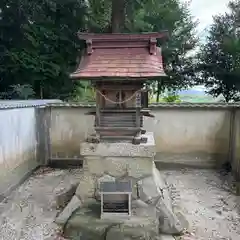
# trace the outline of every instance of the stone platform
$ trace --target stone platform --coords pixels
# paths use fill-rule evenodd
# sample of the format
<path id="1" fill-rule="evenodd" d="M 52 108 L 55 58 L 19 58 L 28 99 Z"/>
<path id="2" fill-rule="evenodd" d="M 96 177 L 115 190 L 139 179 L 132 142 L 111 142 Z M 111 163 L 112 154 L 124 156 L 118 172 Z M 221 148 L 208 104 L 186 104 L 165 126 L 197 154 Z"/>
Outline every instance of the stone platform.
<path id="1" fill-rule="evenodd" d="M 171 197 L 171 188 L 162 178 L 154 163 L 155 149 L 153 134 L 149 133 L 144 135 L 150 140 L 148 142 L 137 145 L 122 142 L 118 143 L 101 143 L 97 144 L 91 143 L 83 143 L 81 146 L 81 154 L 84 155 L 83 172 L 78 186 L 75 195 L 63 211 L 55 221 L 63 226 L 68 220 L 67 229 L 74 229 L 80 234 L 91 236 L 93 237 L 87 239 L 110 239 L 117 233 L 119 239 L 135 239 L 136 235 L 140 239 L 149 239 L 149 234 L 152 239 L 158 239 L 159 233 L 175 234 L 179 234 L 187 227 L 186 222 L 178 209 L 173 207 Z M 126 181 L 131 181 L 132 187 L 132 217 L 128 220 L 115 219 L 107 220 L 100 219 L 100 183 L 106 181 Z M 86 219 L 92 224 L 87 224 Z M 91 228 L 89 225 L 96 226 Z M 77 212 L 71 216 L 74 211 Z"/>

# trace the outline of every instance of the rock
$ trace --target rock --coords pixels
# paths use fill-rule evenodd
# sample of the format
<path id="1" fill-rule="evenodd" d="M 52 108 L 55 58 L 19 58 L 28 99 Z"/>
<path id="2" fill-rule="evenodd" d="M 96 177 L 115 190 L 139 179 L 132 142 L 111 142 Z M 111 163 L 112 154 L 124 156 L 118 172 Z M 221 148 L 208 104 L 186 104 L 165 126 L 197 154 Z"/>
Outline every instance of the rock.
<path id="1" fill-rule="evenodd" d="M 169 235 L 161 235 L 158 240 L 175 240 L 175 238 L 173 236 Z"/>
<path id="2" fill-rule="evenodd" d="M 102 239 L 107 240 L 124 240 L 139 239 L 141 240 L 158 239 L 158 223 L 157 219 L 145 217 L 137 217 L 133 216 L 129 219 L 100 219 L 100 203 L 92 198 L 92 201 L 88 201 L 86 205 L 77 210 L 69 220 L 66 229 L 66 237 L 79 236 L 77 239 L 96 240 Z M 137 201 L 139 204 L 139 206 L 145 205 L 145 203 Z M 69 238 L 74 239 L 76 238 Z"/>
<path id="3" fill-rule="evenodd" d="M 81 207 L 82 203 L 78 197 L 77 196 L 73 196 L 71 200 L 60 214 L 56 219 L 55 221 L 57 224 L 64 225 L 69 219 L 74 211 L 80 207 Z"/>
<path id="4" fill-rule="evenodd" d="M 84 170 L 89 172 L 91 174 L 98 175 L 102 175 L 100 174 L 104 173 L 104 164 L 102 164 L 103 157 L 99 156 L 84 156 L 83 165 Z"/>
<path id="5" fill-rule="evenodd" d="M 103 182 L 115 182 L 116 178 L 111 176 L 107 174 L 103 175 L 102 177 L 98 178 L 97 183 L 95 195 L 95 198 L 98 200 L 100 200 L 100 192 L 99 194 L 100 188 L 100 183 Z"/>
<path id="6" fill-rule="evenodd" d="M 148 208 L 149 205 L 141 200 L 139 199 L 135 200 L 132 202 L 132 207 L 141 208 Z"/>
<path id="7" fill-rule="evenodd" d="M 153 177 L 151 176 L 152 177 L 148 177 L 141 180 L 137 182 L 138 186 L 139 196 L 142 201 L 147 203 L 152 202 L 160 197 L 162 193 L 161 192 L 157 186 L 155 182 Z"/>
<path id="8" fill-rule="evenodd" d="M 66 206 L 67 204 L 71 199 L 74 195 L 77 188 L 78 184 L 72 184 L 66 188 L 64 188 L 59 191 L 55 197 L 56 208 L 62 208 Z"/>
<path id="9" fill-rule="evenodd" d="M 114 239 L 115 240 L 124 240 L 126 239 L 123 232 L 122 232 L 120 228 L 121 228 L 120 224 L 117 224 L 117 226 L 112 226 L 108 231 L 106 236 L 106 240 Z M 119 232 L 118 230 L 119 227 Z"/>
<path id="10" fill-rule="evenodd" d="M 117 177 L 121 177 L 125 175 L 127 171 L 127 166 L 130 159 L 129 157 L 124 157 L 118 156 L 120 157 L 115 156 L 111 156 L 109 157 L 105 157 L 104 161 L 105 171 L 106 172 L 111 175 Z"/>
<path id="11" fill-rule="evenodd" d="M 114 225 L 107 230 L 106 236 L 106 240 L 110 240 L 114 239 L 119 240 L 128 240 L 137 239 L 142 240 L 157 239 L 159 235 L 158 233 L 158 229 L 156 227 L 156 222 L 151 220 L 147 218 L 140 218 L 135 221 L 127 221 L 123 223 L 117 224 Z"/>
<path id="12" fill-rule="evenodd" d="M 81 150 L 80 154 L 83 156 L 105 156 L 109 157 L 113 156 L 130 157 L 154 157 L 156 153 L 154 137 L 153 138 L 153 133 L 147 133 L 142 137 L 148 137 L 148 143 L 146 144 L 134 145 L 132 143 L 122 142 L 116 142 L 112 143 L 106 142 L 101 142 L 98 144 L 94 144 L 83 142 L 81 144 Z"/>
<path id="13" fill-rule="evenodd" d="M 139 198 L 138 194 L 138 190 L 137 181 L 139 181 L 135 178 L 131 177 L 127 175 L 123 176 L 124 177 L 117 179 L 120 181 L 131 181 L 132 193 L 132 199 L 134 199 L 134 200 Z"/>
<path id="14" fill-rule="evenodd" d="M 166 205 L 162 199 L 163 198 L 159 198 L 159 200 L 156 205 L 156 213 L 157 217 L 159 220 L 159 230 L 161 233 L 170 234 L 178 234 L 182 233 L 187 226 L 186 225 L 187 220 L 183 221 L 183 214 L 181 219 L 179 219 L 177 215 L 173 212 L 173 209 Z"/>
<path id="15" fill-rule="evenodd" d="M 66 228 L 65 235 L 70 239 L 79 239 L 94 240 L 105 239 L 101 237 L 103 237 L 105 233 L 107 228 L 112 224 L 112 221 L 100 219 L 100 203 L 93 199 L 90 201 L 88 201 L 86 206 L 84 206 L 75 212 L 75 214 L 69 219 L 68 224 Z M 78 236 L 82 236 L 79 238 L 72 238 L 72 235 Z"/>
<path id="16" fill-rule="evenodd" d="M 93 198 L 95 193 L 96 183 L 96 179 L 91 175 L 87 173 L 82 176 L 81 176 L 79 184 L 76 190 L 76 196 L 83 202 L 89 198 Z"/>
<path id="17" fill-rule="evenodd" d="M 155 166 L 153 169 L 153 178 L 157 188 L 160 190 L 162 198 L 165 204 L 170 208 L 172 208 L 172 198 L 170 192 L 171 189 L 165 180 L 161 175 L 159 171 Z"/>
<path id="18" fill-rule="evenodd" d="M 142 201 L 148 204 L 154 208 L 156 213 L 156 217 L 159 221 L 159 229 L 161 233 L 170 234 L 180 234 L 188 226 L 187 221 L 184 217 L 180 212 L 174 212 L 172 201 L 171 197 L 169 193 L 169 188 L 166 182 L 165 182 L 154 165 L 153 170 L 153 176 L 149 177 L 143 179 L 138 182 L 139 190 L 139 196 Z M 138 214 L 145 214 L 150 213 L 150 209 L 144 213 L 143 209 L 138 209 Z M 175 209 L 179 209 L 176 206 Z M 153 211 L 152 214 L 153 216 Z"/>
<path id="19" fill-rule="evenodd" d="M 154 162 L 152 157 L 134 157 L 128 161 L 128 168 L 127 166 L 128 175 L 132 177 L 140 179 L 145 177 L 150 176 L 152 175 L 153 167 Z"/>
<path id="20" fill-rule="evenodd" d="M 146 217 L 151 218 L 156 220 L 156 210 L 154 206 L 151 206 L 139 199 L 138 200 L 134 200 L 132 203 L 132 215 L 136 216 L 137 217 Z"/>

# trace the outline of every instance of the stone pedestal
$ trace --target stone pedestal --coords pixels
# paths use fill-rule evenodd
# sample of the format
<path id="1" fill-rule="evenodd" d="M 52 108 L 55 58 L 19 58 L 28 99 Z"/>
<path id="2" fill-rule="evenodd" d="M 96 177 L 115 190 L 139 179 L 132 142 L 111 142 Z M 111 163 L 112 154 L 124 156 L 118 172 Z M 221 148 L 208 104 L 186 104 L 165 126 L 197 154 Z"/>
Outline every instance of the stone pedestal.
<path id="1" fill-rule="evenodd" d="M 177 234 L 182 232 L 186 226 L 185 222 L 179 212 L 175 213 L 173 209 L 171 197 L 171 190 L 161 176 L 154 163 L 155 149 L 155 143 L 152 133 L 147 133 L 143 136 L 149 139 L 146 143 L 142 143 L 139 145 L 134 145 L 130 143 L 101 143 L 97 144 L 91 143 L 82 143 L 81 148 L 81 153 L 84 157 L 83 166 L 83 174 L 76 191 L 75 195 L 79 200 L 78 204 L 81 209 L 77 210 L 78 214 L 72 217 L 69 221 L 69 229 L 74 228 L 78 228 L 82 235 L 85 230 L 82 230 L 86 216 L 80 213 L 85 209 L 85 212 L 92 212 L 89 216 L 90 224 L 104 226 L 100 235 L 105 239 L 110 239 L 117 234 L 120 239 L 133 239 L 139 232 L 139 239 L 149 239 L 148 233 L 152 239 L 157 239 L 158 233 Z M 99 191 L 100 183 L 106 181 L 115 181 L 118 180 L 131 180 L 132 186 L 132 217 L 128 220 L 124 221 L 116 218 L 114 222 L 106 221 L 100 219 L 100 196 Z M 55 221 L 62 224 L 64 219 L 68 220 L 72 213 L 71 210 L 67 214 L 65 210 L 65 217 L 61 215 Z M 72 209 L 76 210 L 76 201 L 74 201 L 74 207 L 68 206 L 64 209 Z M 98 235 L 97 230 L 92 229 L 94 237 Z M 141 231 L 136 231 L 136 227 L 129 227 L 137 225 Z M 95 237 L 86 239 L 102 239 Z M 155 229 L 151 232 L 149 229 Z"/>

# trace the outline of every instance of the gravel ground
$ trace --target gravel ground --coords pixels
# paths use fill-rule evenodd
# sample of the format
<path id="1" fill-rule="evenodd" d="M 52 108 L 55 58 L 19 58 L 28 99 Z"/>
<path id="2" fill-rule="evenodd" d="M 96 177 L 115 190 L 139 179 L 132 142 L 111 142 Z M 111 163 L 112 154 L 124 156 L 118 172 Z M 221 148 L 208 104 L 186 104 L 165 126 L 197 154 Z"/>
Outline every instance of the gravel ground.
<path id="1" fill-rule="evenodd" d="M 54 219 L 60 210 L 56 210 L 55 199 L 57 193 L 68 186 L 78 181 L 78 177 L 80 174 L 81 170 L 55 170 L 47 168 L 42 168 L 37 171 L 15 191 L 4 202 L 0 204 L 0 240 L 61 240 L 61 239 L 58 226 L 54 223 Z"/>
<path id="2" fill-rule="evenodd" d="M 235 196 L 232 192 L 234 192 L 233 185 L 233 181 L 230 176 L 225 175 L 209 170 L 179 170 L 175 171 L 163 171 L 167 181 L 175 186 L 180 194 L 181 205 L 183 208 L 183 212 L 189 222 L 190 226 L 189 233 L 188 231 L 185 235 L 177 239 L 192 240 L 240 240 L 240 217 L 239 212 L 240 198 Z"/>
<path id="3" fill-rule="evenodd" d="M 240 240 L 240 221 L 237 203 L 240 203 L 240 200 L 231 193 L 232 190 L 229 183 L 222 178 L 219 173 L 208 170 L 178 170 L 176 171 L 162 171 L 168 182 L 173 184 L 177 189 L 180 194 L 180 200 L 185 214 L 190 224 L 190 229 L 186 234 L 178 239 L 191 240 Z M 36 172 L 15 191 L 4 202 L 0 204 L 0 240 L 48 240 L 61 239 L 58 227 L 53 221 L 58 213 L 54 204 L 54 198 L 59 191 L 73 183 L 77 183 L 81 170 L 55 170 L 44 168 Z"/>

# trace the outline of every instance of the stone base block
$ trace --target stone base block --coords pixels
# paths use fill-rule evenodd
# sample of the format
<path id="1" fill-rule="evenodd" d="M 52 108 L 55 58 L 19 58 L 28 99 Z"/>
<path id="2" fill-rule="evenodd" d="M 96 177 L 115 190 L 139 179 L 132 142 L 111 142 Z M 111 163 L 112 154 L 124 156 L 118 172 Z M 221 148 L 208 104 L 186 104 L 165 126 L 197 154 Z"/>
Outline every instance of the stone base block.
<path id="1" fill-rule="evenodd" d="M 64 225 L 69 219 L 72 215 L 73 212 L 79 208 L 82 204 L 80 200 L 77 196 L 74 196 L 68 204 L 56 219 L 55 222 L 60 225 Z"/>
<path id="2" fill-rule="evenodd" d="M 96 185 L 97 179 L 92 175 L 87 173 L 83 173 L 83 175 L 81 176 L 79 184 L 76 190 L 76 195 L 83 203 L 89 199 L 93 198 L 95 194 Z"/>
<path id="3" fill-rule="evenodd" d="M 142 143 L 138 145 L 133 145 L 132 143 L 122 142 L 101 142 L 97 144 L 85 142 L 81 143 L 80 150 L 81 148 L 80 154 L 83 156 L 97 156 L 110 157 L 115 156 L 120 157 L 154 157 L 156 152 L 155 147 L 155 143 L 153 135 L 153 133 L 149 132 L 148 132 L 143 135 L 140 136 L 148 139 L 146 143 Z"/>
<path id="4" fill-rule="evenodd" d="M 100 207 L 100 203 L 91 201 L 88 206 L 89 207 L 84 207 L 76 212 L 69 221 L 67 225 L 65 234 L 67 238 L 74 239 L 79 239 L 79 237 L 83 239 L 95 240 L 110 240 L 114 239 L 118 240 L 133 239 L 141 239 L 145 240 L 152 239 L 156 239 L 159 235 L 156 219 L 152 218 L 144 217 L 138 217 L 134 216 L 130 219 L 126 220 L 120 219 L 113 219 L 109 220 L 105 219 L 100 219 L 100 213 L 99 211 Z"/>
<path id="5" fill-rule="evenodd" d="M 72 198 L 75 194 L 77 188 L 79 184 L 73 184 L 69 186 L 67 187 L 69 188 L 64 188 L 60 190 L 57 194 L 55 198 L 55 204 L 57 209 L 65 207 L 67 204 Z"/>
<path id="6" fill-rule="evenodd" d="M 179 215 L 179 208 L 173 207 L 170 191 L 170 187 L 162 178 L 154 163 L 155 147 L 153 135 L 145 133 L 148 140 L 146 144 L 134 145 L 130 143 L 101 143 L 97 144 L 91 143 L 83 143 L 81 146 L 81 153 L 84 157 L 83 169 L 84 170 L 75 194 L 73 202 L 65 208 L 63 212 L 69 216 L 71 209 L 75 209 L 78 204 L 77 197 L 82 205 L 82 209 L 77 211 L 70 219 L 68 223 L 69 233 L 73 234 L 78 234 L 76 239 L 82 238 L 85 239 L 102 239 L 106 240 L 117 239 L 121 240 L 128 239 L 159 239 L 159 233 L 176 234 L 180 234 L 187 226 L 184 217 Z M 104 219 L 100 219 L 101 208 L 100 204 L 99 187 L 101 182 L 107 181 L 119 181 L 123 180 L 132 181 L 132 197 L 131 201 L 132 209 L 131 216 L 128 220 L 117 216 L 110 220 Z M 173 209 L 178 209 L 177 214 Z"/>
<path id="7" fill-rule="evenodd" d="M 115 177 L 121 177 L 127 174 L 127 175 L 131 176 L 135 178 L 140 178 L 152 175 L 153 167 L 153 158 L 147 157 L 105 157 L 89 156 L 85 156 L 84 158 L 83 165 L 84 171 L 88 171 L 89 173 L 90 174 L 98 176 L 102 176 L 104 174 L 102 173 L 108 174 Z"/>
<path id="8" fill-rule="evenodd" d="M 92 234 L 93 237 L 88 239 L 102 239 L 98 237 L 105 235 L 104 239 L 110 239 L 110 235 L 119 233 L 119 239 L 136 239 L 133 237 L 138 237 L 138 239 L 155 239 L 153 228 L 157 233 L 172 234 L 179 234 L 185 230 L 189 225 L 183 215 L 180 214 L 180 207 L 173 207 L 169 186 L 167 184 L 162 178 L 154 164 L 151 176 L 145 177 L 141 179 L 137 179 L 127 175 L 122 178 L 119 178 L 108 175 L 104 175 L 100 177 L 87 174 L 81 178 L 81 180 L 77 189 L 75 198 L 79 199 L 82 207 L 82 209 L 78 211 L 77 215 L 72 216 L 69 223 L 71 229 L 76 228 L 79 234 Z M 110 220 L 100 219 L 100 212 L 99 183 L 105 181 L 109 181 L 124 180 L 132 180 L 133 187 L 132 210 L 130 219 L 124 219 L 116 217 Z M 69 216 L 71 209 L 75 210 L 76 201 L 74 201 L 66 207 L 63 212 L 64 214 Z M 62 222 L 67 217 L 62 217 L 57 222 Z M 117 227 L 121 226 L 124 230 L 119 231 Z M 146 223 L 147 227 L 143 227 L 145 221 Z M 147 232 L 152 234 L 144 236 Z M 136 227 L 133 223 L 137 223 Z"/>

